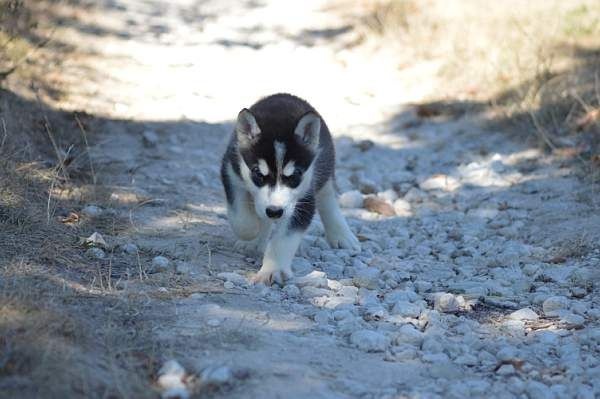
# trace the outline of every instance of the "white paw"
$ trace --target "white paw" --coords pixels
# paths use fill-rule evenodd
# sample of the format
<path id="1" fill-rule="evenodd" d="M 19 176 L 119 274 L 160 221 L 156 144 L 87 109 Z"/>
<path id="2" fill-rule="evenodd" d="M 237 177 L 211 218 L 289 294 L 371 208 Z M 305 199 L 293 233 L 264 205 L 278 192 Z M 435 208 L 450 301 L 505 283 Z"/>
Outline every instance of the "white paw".
<path id="1" fill-rule="evenodd" d="M 270 287 L 274 282 L 281 286 L 283 286 L 287 280 L 293 278 L 293 273 L 290 269 L 274 268 L 266 268 L 263 266 L 252 279 L 253 283 L 262 283 Z"/>
<path id="2" fill-rule="evenodd" d="M 326 233 L 327 240 L 332 248 L 346 249 L 358 252 L 361 250 L 360 242 L 352 232 L 347 226 L 341 226 L 331 231 Z"/>
<path id="3" fill-rule="evenodd" d="M 236 252 L 240 252 L 253 255 L 262 254 L 264 251 L 264 245 L 263 241 L 258 239 L 257 239 L 247 241 L 243 240 L 237 240 L 234 245 L 234 249 Z"/>

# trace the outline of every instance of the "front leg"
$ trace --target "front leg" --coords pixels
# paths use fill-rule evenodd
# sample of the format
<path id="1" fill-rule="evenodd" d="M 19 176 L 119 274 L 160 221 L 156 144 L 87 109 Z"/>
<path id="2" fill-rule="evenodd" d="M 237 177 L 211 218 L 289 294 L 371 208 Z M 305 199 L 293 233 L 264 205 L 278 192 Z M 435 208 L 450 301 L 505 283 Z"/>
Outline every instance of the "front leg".
<path id="1" fill-rule="evenodd" d="M 304 234 L 311 222 L 315 209 L 315 202 L 312 193 L 309 193 L 297 203 L 292 216 L 289 221 L 284 220 L 274 225 L 273 232 L 267 244 L 262 263 L 262 267 L 254 278 L 254 282 L 258 282 L 270 285 L 275 282 L 282 286 L 286 280 L 293 277 L 293 273 L 291 267 L 292 261 L 298 248 Z"/>
<path id="2" fill-rule="evenodd" d="M 263 254 L 266 248 L 266 245 L 271 233 L 272 229 L 272 225 L 271 221 L 263 219 L 259 219 L 259 232 L 257 237 L 251 240 L 237 240 L 234 245 L 234 249 L 239 252 L 243 252 L 254 255 L 259 254 Z"/>

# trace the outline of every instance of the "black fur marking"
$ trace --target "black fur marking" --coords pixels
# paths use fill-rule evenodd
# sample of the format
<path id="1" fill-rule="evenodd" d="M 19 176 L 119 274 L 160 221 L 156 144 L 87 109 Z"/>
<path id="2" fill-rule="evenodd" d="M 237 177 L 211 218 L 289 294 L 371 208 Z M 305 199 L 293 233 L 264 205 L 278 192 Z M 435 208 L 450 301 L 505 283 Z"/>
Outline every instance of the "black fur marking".
<path id="1" fill-rule="evenodd" d="M 311 222 L 315 212 L 315 200 L 314 196 L 312 192 L 308 192 L 303 198 L 298 201 L 295 207 L 294 212 L 290 220 L 289 229 L 292 230 L 298 230 L 302 231 L 306 230 L 309 226 Z"/>
<path id="2" fill-rule="evenodd" d="M 233 205 L 235 198 L 234 191 L 227 171 L 226 170 L 228 164 L 231 162 L 224 157 L 221 166 L 221 178 L 227 200 L 230 205 Z M 239 164 L 238 167 L 239 170 Z"/>

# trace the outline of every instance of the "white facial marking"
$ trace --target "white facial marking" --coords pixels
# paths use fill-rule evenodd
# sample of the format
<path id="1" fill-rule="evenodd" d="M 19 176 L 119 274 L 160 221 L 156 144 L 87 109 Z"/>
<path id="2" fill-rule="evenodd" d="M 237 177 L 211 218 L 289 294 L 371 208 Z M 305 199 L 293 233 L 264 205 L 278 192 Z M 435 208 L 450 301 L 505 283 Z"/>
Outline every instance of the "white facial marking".
<path id="1" fill-rule="evenodd" d="M 281 172 L 283 168 L 283 160 L 285 156 L 286 150 L 285 144 L 281 142 L 277 141 L 274 141 L 274 145 L 276 162 L 276 166 L 277 172 Z"/>
<path id="2" fill-rule="evenodd" d="M 258 167 L 262 175 L 266 176 L 269 175 L 269 169 L 267 164 L 265 160 L 264 159 L 260 159 L 258 162 Z"/>
<path id="3" fill-rule="evenodd" d="M 269 197 L 269 201 L 271 206 L 275 206 L 285 208 L 289 207 L 294 197 L 292 190 L 288 187 L 279 183 L 271 190 Z"/>
<path id="4" fill-rule="evenodd" d="M 293 161 L 291 161 L 287 163 L 283 170 L 283 175 L 288 177 L 292 175 L 294 173 L 295 169 L 295 162 Z"/>

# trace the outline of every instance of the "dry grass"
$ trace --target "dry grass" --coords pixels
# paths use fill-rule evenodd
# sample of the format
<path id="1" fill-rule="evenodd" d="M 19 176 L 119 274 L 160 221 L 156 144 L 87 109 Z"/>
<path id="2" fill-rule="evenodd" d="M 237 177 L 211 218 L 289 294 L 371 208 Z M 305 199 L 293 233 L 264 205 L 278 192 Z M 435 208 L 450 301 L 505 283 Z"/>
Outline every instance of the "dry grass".
<path id="1" fill-rule="evenodd" d="M 412 64 L 421 61 L 434 61 L 439 63 L 440 88 L 432 103 L 451 107 L 451 113 L 470 112 L 481 115 L 493 129 L 508 128 L 524 137 L 524 132 L 537 139 L 541 145 L 553 148 L 564 146 L 577 147 L 579 153 L 592 157 L 600 151 L 600 41 L 600 3 L 592 0 L 560 1 L 518 1 L 485 2 L 476 0 L 458 1 L 444 1 L 384 0 L 380 1 L 365 1 L 362 21 L 366 31 L 365 35 L 384 46 L 394 46 L 405 62 Z"/>
<path id="2" fill-rule="evenodd" d="M 93 164 L 88 156 L 89 140 L 94 140 L 92 129 L 93 117 L 61 111 L 47 105 L 60 96 L 59 84 L 45 80 L 51 69 L 60 69 L 60 63 L 67 54 L 63 51 L 58 52 L 47 39 L 52 33 L 35 26 L 36 16 L 29 4 L 37 5 L 42 2 L 0 1 L 0 397 L 154 397 L 151 380 L 156 368 L 155 344 L 150 334 L 153 325 L 136 316 L 144 298 L 118 294 L 112 274 L 122 272 L 122 266 L 109 258 L 100 262 L 87 259 L 78 239 L 98 230 L 108 238 L 125 228 L 123 220 L 110 215 L 93 219 L 82 217 L 73 222 L 63 223 L 66 215 L 78 212 L 84 204 L 102 200 L 107 194 L 97 189 Z"/>

